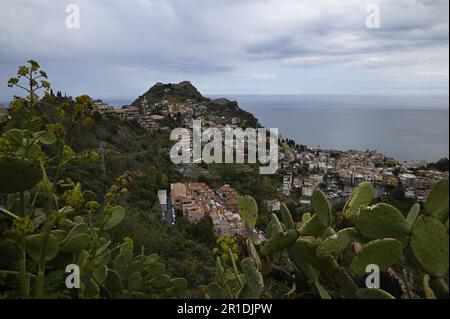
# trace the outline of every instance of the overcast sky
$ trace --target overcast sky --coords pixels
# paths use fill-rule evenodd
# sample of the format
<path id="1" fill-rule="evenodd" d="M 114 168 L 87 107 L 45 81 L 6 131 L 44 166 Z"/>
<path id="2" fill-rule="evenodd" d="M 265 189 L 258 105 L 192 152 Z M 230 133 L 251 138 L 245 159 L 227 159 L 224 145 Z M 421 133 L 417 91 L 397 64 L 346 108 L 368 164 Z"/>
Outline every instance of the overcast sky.
<path id="1" fill-rule="evenodd" d="M 0 0 L 0 101 L 4 101 L 17 92 L 6 87 L 7 79 L 15 74 L 17 67 L 30 58 L 36 59 L 47 72 L 55 91 L 60 90 L 74 96 L 85 93 L 94 97 L 126 99 L 140 95 L 156 82 L 178 82 L 189 79 L 204 94 L 397 94 L 448 95 L 449 85 L 449 0 L 170 0 Z M 66 6 L 72 3 L 80 7 L 80 29 L 66 28 Z M 367 7 L 371 3 L 377 4 L 380 10 L 380 29 L 366 28 Z"/>

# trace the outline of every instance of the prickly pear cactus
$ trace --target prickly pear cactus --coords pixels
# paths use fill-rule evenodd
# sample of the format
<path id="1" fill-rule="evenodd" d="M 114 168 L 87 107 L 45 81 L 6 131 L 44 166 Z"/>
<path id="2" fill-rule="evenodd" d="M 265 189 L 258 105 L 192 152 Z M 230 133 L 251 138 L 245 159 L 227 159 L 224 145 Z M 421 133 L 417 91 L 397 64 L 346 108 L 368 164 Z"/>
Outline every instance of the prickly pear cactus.
<path id="1" fill-rule="evenodd" d="M 255 227 L 258 215 L 258 207 L 255 200 L 250 196 L 243 196 L 245 197 L 241 197 L 238 203 L 238 207 L 239 213 L 244 221 L 246 222 L 248 226 L 252 229 Z"/>
<path id="2" fill-rule="evenodd" d="M 449 217 L 449 181 L 445 180 L 437 184 L 432 191 L 429 196 L 425 205 L 425 212 L 430 215 L 438 219 L 441 223 L 445 223 Z"/>
<path id="3" fill-rule="evenodd" d="M 412 227 L 412 232 L 410 242 L 412 251 L 417 260 L 427 273 L 436 276 L 443 276 L 449 271 L 449 239 L 446 227 L 438 220 L 436 218 L 422 215 L 417 220 Z"/>
<path id="4" fill-rule="evenodd" d="M 316 253 L 320 257 L 324 257 L 328 255 L 340 255 L 343 251 L 347 249 L 354 239 L 357 234 L 357 230 L 354 228 L 348 228 L 340 231 L 324 240 L 319 246 Z"/>
<path id="5" fill-rule="evenodd" d="M 300 235 L 305 236 L 320 236 L 324 232 L 327 227 L 320 219 L 318 214 L 314 214 L 307 222 L 303 224 L 299 231 Z"/>
<path id="6" fill-rule="evenodd" d="M 350 266 L 350 270 L 357 276 L 362 276 L 366 271 L 366 267 L 369 265 L 376 265 L 382 270 L 386 269 L 394 264 L 399 261 L 402 256 L 403 252 L 403 247 L 402 243 L 397 240 L 393 239 L 382 239 L 370 242 L 362 247 L 362 249 L 359 254 L 355 257 Z"/>
<path id="7" fill-rule="evenodd" d="M 402 240 L 410 234 L 410 225 L 400 211 L 394 207 L 388 204 L 381 203 L 374 206 L 368 206 L 361 209 L 357 222 L 356 227 L 361 234 L 371 239 L 394 238 Z"/>
<path id="8" fill-rule="evenodd" d="M 372 185 L 368 182 L 363 182 L 357 186 L 348 200 L 344 208 L 343 212 L 344 216 L 348 219 L 352 217 L 359 212 L 360 208 L 368 205 L 372 202 L 374 195 L 374 190 Z"/>
<path id="9" fill-rule="evenodd" d="M 326 197 L 321 190 L 317 189 L 316 189 L 313 194 L 312 199 L 312 205 L 313 209 L 317 216 L 317 217 L 323 225 L 328 225 L 331 221 L 332 217 L 332 213 L 330 205 Z"/>

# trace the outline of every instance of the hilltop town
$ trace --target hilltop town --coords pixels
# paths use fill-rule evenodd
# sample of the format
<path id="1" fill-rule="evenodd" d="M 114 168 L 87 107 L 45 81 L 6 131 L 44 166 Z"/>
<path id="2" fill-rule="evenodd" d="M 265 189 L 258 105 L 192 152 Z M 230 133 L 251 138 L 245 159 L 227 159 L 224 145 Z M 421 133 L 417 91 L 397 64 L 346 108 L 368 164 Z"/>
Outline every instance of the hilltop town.
<path id="1" fill-rule="evenodd" d="M 316 188 L 321 188 L 333 205 L 338 205 L 346 200 L 358 183 L 365 181 L 371 182 L 375 188 L 377 197 L 383 197 L 395 190 L 400 190 L 402 199 L 424 202 L 433 186 L 440 181 L 449 177 L 448 173 L 428 168 L 426 161 L 412 161 L 400 163 L 376 151 L 370 150 L 351 150 L 343 151 L 323 149 L 319 146 L 313 147 L 298 144 L 294 141 L 280 137 L 279 144 L 279 169 L 277 173 L 282 181 L 279 186 L 279 196 L 275 198 L 265 198 L 268 212 L 280 210 L 280 200 L 291 200 L 304 210 L 310 207 L 312 194 Z M 222 131 L 227 124 L 235 128 L 258 127 L 259 123 L 254 116 L 240 109 L 237 103 L 225 99 L 211 100 L 203 97 L 190 82 L 182 82 L 178 84 L 157 84 L 131 104 L 117 109 L 100 100 L 94 101 L 94 109 L 102 116 L 117 116 L 123 120 L 136 122 L 151 134 L 158 131 L 167 132 L 176 127 L 192 128 L 193 120 L 200 120 L 204 126 L 217 128 Z M 207 214 L 213 219 L 214 232 L 217 237 L 227 233 L 239 236 L 246 236 L 245 230 L 239 216 L 236 205 L 239 194 L 231 185 L 225 184 L 214 190 L 205 183 L 197 183 L 192 172 L 192 165 L 179 165 L 177 169 L 193 181 L 189 183 L 173 183 L 166 189 L 160 190 L 158 196 L 164 212 L 163 217 L 171 224 L 175 224 L 176 212 L 183 215 L 192 223 L 197 223 Z"/>

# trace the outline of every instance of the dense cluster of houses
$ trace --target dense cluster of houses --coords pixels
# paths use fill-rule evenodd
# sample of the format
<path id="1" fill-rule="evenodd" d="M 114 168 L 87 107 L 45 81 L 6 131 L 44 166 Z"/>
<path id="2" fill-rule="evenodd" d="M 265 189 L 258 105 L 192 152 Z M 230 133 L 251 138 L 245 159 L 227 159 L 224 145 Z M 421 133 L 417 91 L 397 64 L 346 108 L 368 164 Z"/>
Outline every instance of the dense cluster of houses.
<path id="1" fill-rule="evenodd" d="M 173 207 L 180 212 L 192 223 L 198 223 L 205 215 L 209 215 L 213 222 L 214 233 L 217 238 L 227 233 L 240 237 L 246 236 L 246 230 L 243 222 L 237 210 L 237 206 L 239 199 L 239 194 L 231 186 L 226 184 L 213 191 L 209 186 L 203 183 L 189 183 L 185 184 L 179 183 L 171 184 L 170 192 L 171 196 L 170 200 Z"/>
<path id="2" fill-rule="evenodd" d="M 387 188 L 395 188 L 401 183 L 406 198 L 422 201 L 426 199 L 433 186 L 439 181 L 448 178 L 448 172 L 442 172 L 426 169 L 427 165 L 426 161 L 413 161 L 401 163 L 389 158 L 378 152 L 369 150 L 364 151 L 352 150 L 344 151 L 326 150 L 319 147 L 308 148 L 281 142 L 279 163 L 281 169 L 285 172 L 280 190 L 284 196 L 289 197 L 294 192 L 299 195 L 299 204 L 307 206 L 311 204 L 311 197 L 316 188 L 321 187 L 332 202 L 338 202 L 349 196 L 357 184 L 364 181 L 370 182 L 374 185 L 377 197 L 386 194 Z M 241 125 L 240 117 L 227 118 L 219 116 L 209 112 L 205 102 L 200 102 L 189 99 L 181 103 L 171 103 L 167 99 L 152 105 L 151 110 L 145 96 L 141 102 L 141 107 L 125 106 L 120 109 L 115 109 L 101 101 L 95 101 L 94 106 L 97 111 L 102 114 L 116 114 L 124 120 L 136 120 L 142 126 L 150 131 L 169 129 L 161 124 L 164 119 L 177 117 L 183 127 L 192 128 L 193 120 L 201 120 L 203 126 L 217 127 L 220 131 L 227 125 L 237 128 Z M 190 220 L 194 222 L 203 215 L 210 212 L 204 206 L 197 203 L 191 207 L 187 204 L 186 209 L 182 209 Z M 217 232 L 222 232 L 223 216 L 233 216 L 223 211 L 219 204 L 216 209 L 220 214 L 211 213 L 217 227 Z M 201 201 L 201 197 L 197 196 L 194 202 Z M 188 187 L 188 193 L 193 194 L 192 190 Z M 220 104 L 220 99 L 213 102 Z"/>
<path id="3" fill-rule="evenodd" d="M 394 188 L 401 184 L 405 190 L 405 197 L 419 201 L 424 201 L 435 184 L 441 180 L 448 179 L 448 172 L 442 172 L 426 169 L 427 165 L 426 161 L 414 161 L 399 163 L 375 151 L 360 151 L 354 150 L 344 151 L 324 150 L 319 147 L 307 148 L 290 147 L 286 145 L 281 146 L 280 166 L 287 172 L 284 176 L 280 190 L 285 196 L 289 196 L 293 190 L 297 190 L 301 195 L 299 199 L 300 204 L 310 205 L 313 192 L 316 188 L 321 187 L 331 201 L 338 201 L 349 196 L 356 185 L 362 182 L 368 182 L 373 183 L 377 196 L 385 194 L 387 188 Z M 301 169 L 301 174 L 296 173 Z"/>
<path id="4" fill-rule="evenodd" d="M 181 103 L 172 103 L 167 100 L 162 100 L 161 102 L 153 104 L 150 109 L 148 101 L 144 97 L 140 107 L 130 105 L 126 105 L 119 109 L 116 109 L 101 100 L 94 101 L 94 110 L 103 115 L 110 114 L 114 114 L 123 120 L 135 120 L 144 128 L 151 132 L 158 130 L 168 130 L 169 128 L 161 124 L 165 118 L 172 118 L 179 117 L 181 127 L 192 128 L 193 120 L 201 120 L 203 126 L 215 127 L 222 131 L 226 125 L 234 127 L 238 127 L 241 123 L 239 116 L 230 119 L 225 117 L 212 114 L 209 112 L 205 102 L 200 102 L 189 99 Z M 222 101 L 220 99 L 213 102 L 217 104 L 228 102 L 227 100 Z"/>

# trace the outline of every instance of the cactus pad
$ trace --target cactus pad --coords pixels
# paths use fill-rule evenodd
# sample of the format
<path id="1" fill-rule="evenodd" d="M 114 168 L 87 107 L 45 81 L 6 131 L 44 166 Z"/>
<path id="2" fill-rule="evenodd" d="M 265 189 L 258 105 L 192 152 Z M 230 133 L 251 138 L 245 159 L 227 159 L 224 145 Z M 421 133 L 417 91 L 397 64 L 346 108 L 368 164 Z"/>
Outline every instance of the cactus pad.
<path id="1" fill-rule="evenodd" d="M 128 280 L 128 286 L 127 284 L 128 290 L 128 291 L 132 292 L 140 290 L 143 284 L 143 279 L 140 273 L 139 272 L 135 272 L 129 276 L 127 282 Z"/>
<path id="2" fill-rule="evenodd" d="M 253 197 L 249 196 L 244 196 L 242 197 L 241 197 L 238 203 L 238 207 L 239 213 L 242 218 L 248 225 L 252 230 L 255 227 L 258 215 L 258 207 Z"/>
<path id="3" fill-rule="evenodd" d="M 336 271 L 339 267 L 335 259 L 331 256 L 327 256 L 323 258 L 316 256 L 316 250 L 319 244 L 319 242 L 313 237 L 299 237 L 296 242 L 292 249 L 303 259 L 312 266 L 318 270 L 327 274 L 331 274 Z"/>
<path id="4" fill-rule="evenodd" d="M 317 215 L 320 221 L 325 225 L 329 225 L 329 224 L 331 220 L 331 208 L 329 203 L 326 197 L 322 191 L 318 189 L 316 189 L 313 194 L 312 197 L 312 206 L 314 211 Z"/>
<path id="5" fill-rule="evenodd" d="M 395 239 L 389 239 L 376 240 L 369 243 L 363 246 L 359 254 L 353 260 L 350 266 L 350 270 L 357 276 L 361 276 L 365 274 L 367 266 L 373 264 L 378 266 L 381 271 L 386 269 L 396 263 L 401 258 L 403 251 L 403 246 L 401 242 Z"/>
<path id="6" fill-rule="evenodd" d="M 426 213 L 433 216 L 443 223 L 445 223 L 449 217 L 449 180 L 444 180 L 436 185 L 433 189 L 428 197 L 425 207 Z"/>
<path id="7" fill-rule="evenodd" d="M 240 264 L 243 273 L 244 273 L 246 280 L 246 284 L 248 287 L 248 291 L 253 299 L 258 299 L 261 295 L 262 291 L 264 287 L 264 283 L 263 278 L 260 272 L 256 268 L 251 258 L 247 257 L 242 260 Z"/>
<path id="8" fill-rule="evenodd" d="M 367 288 L 363 288 L 357 290 L 356 294 L 359 299 L 395 299 L 392 295 L 385 291 L 381 289 L 377 289 L 375 288 L 371 289 Z"/>
<path id="9" fill-rule="evenodd" d="M 407 216 L 407 222 L 411 225 L 413 225 L 419 215 L 420 211 L 420 205 L 416 203 L 416 204 L 413 205 L 409 212 Z"/>
<path id="10" fill-rule="evenodd" d="M 40 257 L 41 251 L 41 247 L 43 246 L 43 242 L 44 234 L 37 234 L 35 235 L 31 235 L 26 238 L 25 248 L 26 252 L 30 255 L 33 260 L 38 261 Z M 47 244 L 46 248 L 46 252 L 45 261 L 49 261 L 53 259 L 58 255 L 59 249 L 59 243 L 57 239 L 53 236 L 49 235 Z"/>
<path id="11" fill-rule="evenodd" d="M 300 229 L 299 231 L 301 236 L 321 236 L 327 227 L 326 225 L 322 223 L 322 222 L 317 214 L 314 214 Z"/>
<path id="12" fill-rule="evenodd" d="M 328 255 L 337 255 L 343 252 L 350 244 L 353 240 L 357 233 L 356 228 L 348 228 L 340 231 L 334 235 L 329 237 L 318 246 L 316 254 L 320 257 L 324 257 Z"/>
<path id="13" fill-rule="evenodd" d="M 281 214 L 282 220 L 287 229 L 293 230 L 294 228 L 295 230 L 295 225 L 293 221 L 292 216 L 289 210 L 285 204 L 283 202 L 281 205 Z"/>
<path id="14" fill-rule="evenodd" d="M 224 297 L 223 289 L 216 283 L 212 283 L 208 285 L 207 292 L 209 298 L 212 299 L 224 299 L 225 295 Z"/>
<path id="15" fill-rule="evenodd" d="M 108 274 L 108 270 L 107 266 L 103 265 L 95 269 L 94 270 L 92 274 L 97 283 L 102 284 L 104 283 L 106 279 Z"/>
<path id="16" fill-rule="evenodd" d="M 410 241 L 411 248 L 415 257 L 421 266 L 431 275 L 440 276 L 444 275 L 448 272 L 449 266 L 449 239 L 446 227 L 435 218 L 426 216 L 419 216 L 419 217 L 413 226 Z"/>
<path id="17" fill-rule="evenodd" d="M 274 234 L 261 249 L 261 255 L 266 256 L 284 249 L 295 243 L 296 240 L 298 236 L 297 232 L 294 230 L 292 230 L 284 234 Z"/>
<path id="18" fill-rule="evenodd" d="M 66 241 L 62 244 L 61 251 L 65 253 L 78 253 L 85 248 L 91 243 L 91 236 L 87 234 L 80 234 L 70 238 L 68 241 Z"/>
<path id="19" fill-rule="evenodd" d="M 361 234 L 371 239 L 391 238 L 402 239 L 408 235 L 410 231 L 410 226 L 400 211 L 391 205 L 382 203 L 374 206 L 364 207 L 361 211 L 357 222 L 356 227 Z"/>
<path id="20" fill-rule="evenodd" d="M 114 206 L 116 207 L 113 207 L 112 211 L 104 226 L 104 230 L 108 231 L 112 229 L 121 223 L 125 216 L 125 211 L 123 207 L 119 206 Z"/>
<path id="21" fill-rule="evenodd" d="M 368 182 L 363 182 L 357 186 L 348 200 L 344 208 L 343 212 L 344 216 L 348 219 L 352 217 L 359 211 L 360 207 L 369 205 L 374 197 L 374 190 L 372 185 Z"/>

